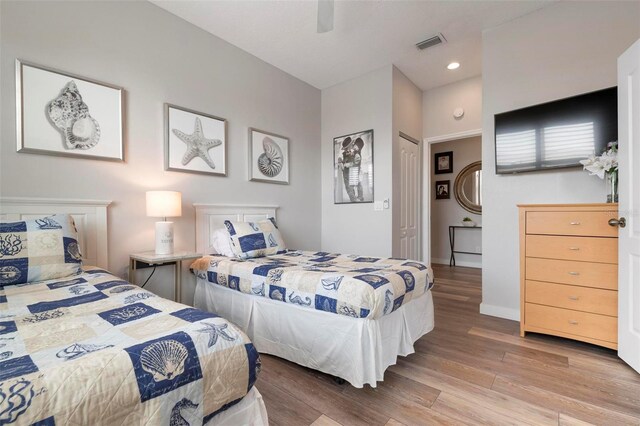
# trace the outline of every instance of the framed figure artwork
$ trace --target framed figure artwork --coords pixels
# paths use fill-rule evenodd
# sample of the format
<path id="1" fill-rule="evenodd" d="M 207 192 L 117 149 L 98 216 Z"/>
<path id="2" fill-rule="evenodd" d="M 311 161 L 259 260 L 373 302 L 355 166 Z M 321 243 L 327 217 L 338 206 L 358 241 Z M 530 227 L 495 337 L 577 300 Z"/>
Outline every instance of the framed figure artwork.
<path id="1" fill-rule="evenodd" d="M 252 181 L 283 184 L 289 184 L 289 139 L 283 136 L 249 127 L 249 179 Z"/>
<path id="2" fill-rule="evenodd" d="M 334 138 L 334 204 L 372 203 L 374 199 L 373 140 L 373 129 Z"/>
<path id="3" fill-rule="evenodd" d="M 165 170 L 188 172 L 223 176 L 227 176 L 226 161 L 227 121 L 222 118 L 169 104 L 165 104 Z"/>
<path id="4" fill-rule="evenodd" d="M 437 153 L 434 155 L 435 162 L 434 166 L 435 174 L 445 174 L 453 172 L 453 151 Z"/>
<path id="5" fill-rule="evenodd" d="M 450 180 L 444 180 L 440 181 L 436 181 L 435 188 L 436 199 L 450 199 Z"/>
<path id="6" fill-rule="evenodd" d="M 123 108 L 124 90 L 119 87 L 69 73 L 22 61 L 16 59 L 16 119 L 17 151 L 21 153 L 31 153 L 92 159 L 119 161 L 124 161 L 123 130 L 124 113 Z"/>

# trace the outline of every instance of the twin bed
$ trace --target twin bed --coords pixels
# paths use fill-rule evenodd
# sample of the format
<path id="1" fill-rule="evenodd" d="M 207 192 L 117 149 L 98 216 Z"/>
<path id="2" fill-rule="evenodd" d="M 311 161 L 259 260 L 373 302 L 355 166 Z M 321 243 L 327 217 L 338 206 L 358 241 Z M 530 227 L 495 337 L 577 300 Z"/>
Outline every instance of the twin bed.
<path id="1" fill-rule="evenodd" d="M 181 425 L 206 423 L 224 425 L 269 424 L 261 395 L 254 386 L 260 367 L 259 350 L 341 378 L 357 387 L 382 381 L 385 369 L 399 357 L 413 352 L 413 342 L 433 328 L 432 271 L 427 265 L 413 261 L 288 250 L 260 257 L 239 259 L 216 254 L 212 246 L 212 234 L 228 220 L 240 223 L 276 218 L 276 207 L 196 205 L 197 250 L 208 254 L 191 265 L 197 280 L 194 308 L 163 299 L 106 272 L 106 202 L 1 199 L 0 220 L 21 224 L 2 227 L 0 241 L 0 424 L 161 424 Z M 50 255 L 39 252 L 58 230 L 55 225 L 66 216 L 42 218 L 54 214 L 70 214 L 77 227 L 76 240 L 60 237 L 61 252 L 56 255 L 65 267 L 79 267 L 81 249 L 84 267 L 67 275 L 50 277 Z M 28 252 L 27 260 L 21 258 L 20 245 Z"/>
<path id="2" fill-rule="evenodd" d="M 246 332 L 260 352 L 275 355 L 307 367 L 324 372 L 345 380 L 355 387 L 373 386 L 382 379 L 387 366 L 395 364 L 397 357 L 414 353 L 413 343 L 434 328 L 434 309 L 430 289 L 433 284 L 433 273 L 426 264 L 405 259 L 379 258 L 322 252 L 289 251 L 257 258 L 239 259 L 216 254 L 215 231 L 225 227 L 225 221 L 257 223 L 269 218 L 276 218 L 277 206 L 240 206 L 195 204 L 197 251 L 210 254 L 196 261 L 191 267 L 197 278 L 194 306 L 210 312 L 215 312 L 233 322 Z"/>
<path id="3" fill-rule="evenodd" d="M 42 425 L 67 424 L 148 424 L 193 425 L 206 423 L 222 425 L 268 425 L 266 410 L 260 394 L 254 386 L 260 366 L 259 355 L 252 343 L 240 329 L 217 315 L 160 298 L 89 264 L 106 267 L 106 203 L 42 200 L 2 199 L 0 217 L 3 221 L 0 234 L 0 424 L 35 424 Z M 71 236 L 63 228 L 67 217 L 61 213 L 72 214 L 78 231 Z M 84 266 L 80 269 L 79 250 L 84 253 Z"/>

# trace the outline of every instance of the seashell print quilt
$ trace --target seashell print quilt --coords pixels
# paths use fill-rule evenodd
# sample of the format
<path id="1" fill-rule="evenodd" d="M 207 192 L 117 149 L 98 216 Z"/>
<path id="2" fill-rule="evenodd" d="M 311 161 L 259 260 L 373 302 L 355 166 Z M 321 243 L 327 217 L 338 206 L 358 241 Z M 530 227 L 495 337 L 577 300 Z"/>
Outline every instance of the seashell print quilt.
<path id="1" fill-rule="evenodd" d="M 380 258 L 322 252 L 290 251 L 285 253 L 245 260 L 220 256 L 206 256 L 195 261 L 190 267 L 199 278 L 248 294 L 264 297 L 299 306 L 359 318 L 375 319 L 391 313 L 414 298 L 421 296 L 433 286 L 433 272 L 429 266 L 420 262 L 396 258 Z"/>
<path id="2" fill-rule="evenodd" d="M 243 398 L 255 383 L 260 366 L 259 355 L 245 334 L 232 324 L 214 314 L 205 312 L 158 297 L 102 270 L 88 267 L 81 274 L 66 278 L 0 287 L 0 424 L 91 424 L 200 425 Z"/>

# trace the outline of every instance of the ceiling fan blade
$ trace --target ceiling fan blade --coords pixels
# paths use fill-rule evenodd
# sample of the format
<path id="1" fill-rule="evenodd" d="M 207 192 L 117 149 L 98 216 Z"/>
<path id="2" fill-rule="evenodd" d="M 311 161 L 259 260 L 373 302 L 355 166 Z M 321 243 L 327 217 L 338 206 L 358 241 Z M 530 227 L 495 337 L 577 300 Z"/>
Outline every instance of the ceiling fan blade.
<path id="1" fill-rule="evenodd" d="M 317 33 L 325 33 L 333 30 L 334 18 L 334 0 L 318 0 L 317 28 Z"/>

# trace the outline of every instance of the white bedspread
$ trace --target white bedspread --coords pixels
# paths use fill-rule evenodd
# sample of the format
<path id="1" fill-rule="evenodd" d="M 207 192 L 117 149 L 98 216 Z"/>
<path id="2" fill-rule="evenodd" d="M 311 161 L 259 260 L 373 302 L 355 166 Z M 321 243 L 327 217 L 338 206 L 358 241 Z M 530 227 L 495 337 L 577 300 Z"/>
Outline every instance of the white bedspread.
<path id="1" fill-rule="evenodd" d="M 397 356 L 405 356 L 414 352 L 413 343 L 434 328 L 434 312 L 431 291 L 427 292 L 389 314 L 377 319 L 354 318 L 322 311 L 308 309 L 274 300 L 252 296 L 198 278 L 194 302 L 196 308 L 214 312 L 233 322 L 246 332 L 259 352 L 275 355 L 305 366 L 342 378 L 358 388 L 368 384 L 375 388 L 377 380 L 382 382 L 385 368 L 396 363 Z"/>

